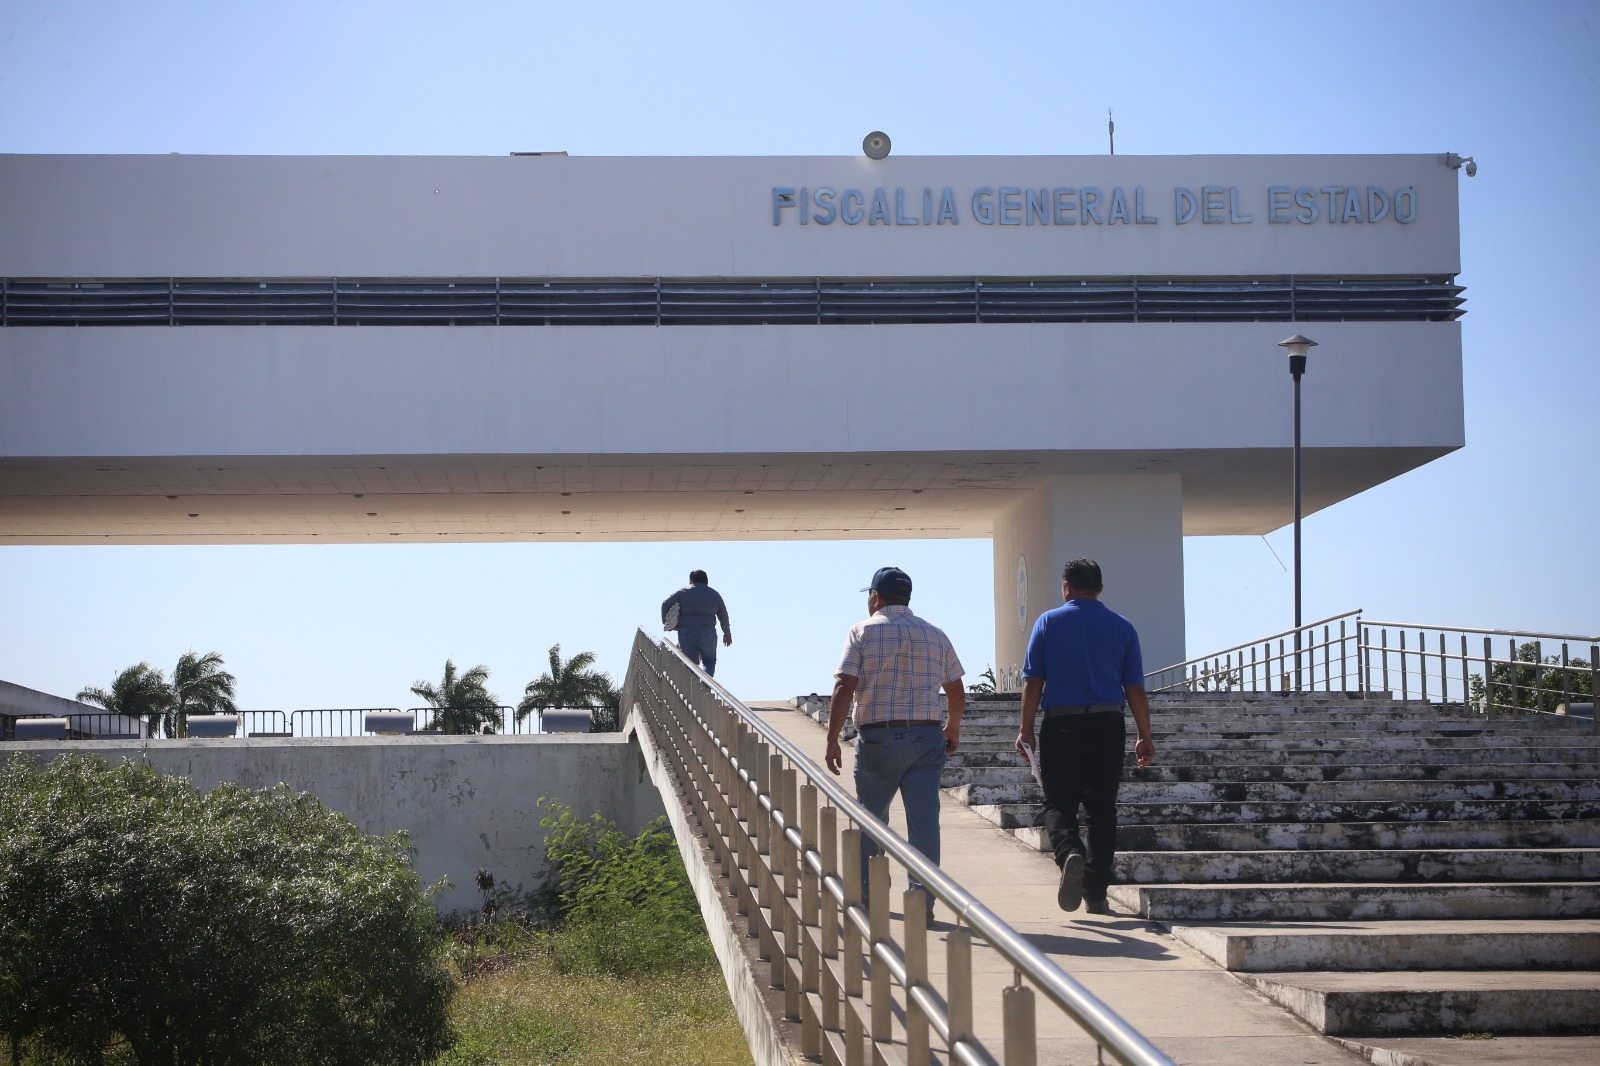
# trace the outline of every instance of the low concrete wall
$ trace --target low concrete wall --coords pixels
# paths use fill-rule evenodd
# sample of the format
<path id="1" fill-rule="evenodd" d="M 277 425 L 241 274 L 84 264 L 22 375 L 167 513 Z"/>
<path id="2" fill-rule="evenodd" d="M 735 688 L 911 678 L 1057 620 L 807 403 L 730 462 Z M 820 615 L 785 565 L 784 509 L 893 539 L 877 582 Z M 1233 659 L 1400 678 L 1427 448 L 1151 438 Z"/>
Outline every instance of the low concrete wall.
<path id="1" fill-rule="evenodd" d="M 377 834 L 404 828 L 417 848 L 417 868 L 426 883 L 447 876 L 454 885 L 437 900 L 441 913 L 456 915 L 477 910 L 476 871 L 487 867 L 499 883 L 533 888 L 544 872 L 543 839 L 536 802 L 541 795 L 561 800 L 583 817 L 598 812 L 632 834 L 665 810 L 648 776 L 637 743 L 623 734 L 502 736 L 130 741 L 35 742 L 0 745 L 0 758 L 24 751 L 49 759 L 66 752 L 93 753 L 109 761 L 144 758 L 163 772 L 184 777 L 203 790 L 227 781 L 258 789 L 282 783 L 315 794 L 324 804 L 349 816 L 363 831 Z"/>

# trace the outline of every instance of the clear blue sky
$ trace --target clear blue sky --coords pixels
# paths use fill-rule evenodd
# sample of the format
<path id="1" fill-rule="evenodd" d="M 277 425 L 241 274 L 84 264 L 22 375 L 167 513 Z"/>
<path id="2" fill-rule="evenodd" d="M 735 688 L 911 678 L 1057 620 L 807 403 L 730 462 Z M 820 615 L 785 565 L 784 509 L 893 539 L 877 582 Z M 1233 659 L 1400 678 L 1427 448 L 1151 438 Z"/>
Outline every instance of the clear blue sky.
<path id="1" fill-rule="evenodd" d="M 1394 3 L 624 4 L 274 2 L 270 4 L 0 0 L 0 151 L 30 153 L 483 154 L 546 149 L 593 155 L 854 154 L 867 130 L 886 130 L 902 154 L 1096 154 L 1106 151 L 1106 108 L 1115 108 L 1119 154 L 1456 152 L 1477 157 L 1481 173 L 1461 183 L 1467 448 L 1306 520 L 1306 616 L 1353 609 L 1404 621 L 1589 633 L 1600 631 L 1600 468 L 1595 449 L 1600 370 L 1592 311 L 1600 288 L 1600 47 L 1594 3 Z M 859 589 L 877 565 L 900 564 L 917 580 L 916 608 L 948 629 L 973 675 L 993 659 L 991 550 L 987 541 L 763 544 L 0 548 L 0 678 L 68 696 L 142 658 L 167 669 L 187 649 L 224 653 L 246 707 L 412 706 L 411 681 L 438 676 L 445 658 L 491 667 L 493 687 L 510 703 L 542 669 L 549 644 L 598 652 L 602 666 L 620 672 L 633 631 L 693 566 L 705 567 L 730 601 L 737 636 L 719 674 L 739 695 L 762 699 L 827 689 L 845 627 L 864 611 Z M 1281 629 L 1292 619 L 1291 577 L 1261 538 L 1191 538 L 1186 545 L 1189 650 L 1199 653 Z M 1266 538 L 1287 563 L 1288 529 Z"/>

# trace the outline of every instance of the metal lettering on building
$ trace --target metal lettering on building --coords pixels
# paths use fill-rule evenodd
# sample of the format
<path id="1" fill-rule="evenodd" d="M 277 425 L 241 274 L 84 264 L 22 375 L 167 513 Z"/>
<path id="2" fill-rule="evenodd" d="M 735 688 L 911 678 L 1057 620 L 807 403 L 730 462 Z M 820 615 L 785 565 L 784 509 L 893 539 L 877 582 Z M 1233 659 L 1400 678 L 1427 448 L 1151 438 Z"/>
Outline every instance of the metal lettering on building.
<path id="1" fill-rule="evenodd" d="M 1144 187 L 1044 186 L 985 186 L 959 192 L 952 187 L 894 188 L 772 187 L 772 225 L 954 226 L 966 222 L 987 226 L 1052 227 L 1283 224 L 1410 224 L 1416 221 L 1418 208 L 1415 186 L 1386 187 L 1377 185 L 1268 186 L 1258 189 L 1206 184 L 1151 192 Z"/>

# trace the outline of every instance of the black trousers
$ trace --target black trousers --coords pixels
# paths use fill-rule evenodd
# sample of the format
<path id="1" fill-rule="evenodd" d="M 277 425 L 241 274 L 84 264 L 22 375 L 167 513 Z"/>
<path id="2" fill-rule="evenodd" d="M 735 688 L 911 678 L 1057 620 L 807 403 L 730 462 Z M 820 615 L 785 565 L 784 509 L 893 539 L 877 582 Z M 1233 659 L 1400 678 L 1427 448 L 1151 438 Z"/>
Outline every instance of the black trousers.
<path id="1" fill-rule="evenodd" d="M 1040 771 L 1045 795 L 1043 820 L 1058 867 L 1073 851 L 1084 855 L 1083 894 L 1089 899 L 1104 899 L 1113 876 L 1117 824 L 1116 803 L 1123 767 L 1126 731 L 1123 713 L 1098 713 L 1047 717 L 1040 728 Z M 1087 843 L 1080 833 L 1079 806 L 1083 809 Z"/>

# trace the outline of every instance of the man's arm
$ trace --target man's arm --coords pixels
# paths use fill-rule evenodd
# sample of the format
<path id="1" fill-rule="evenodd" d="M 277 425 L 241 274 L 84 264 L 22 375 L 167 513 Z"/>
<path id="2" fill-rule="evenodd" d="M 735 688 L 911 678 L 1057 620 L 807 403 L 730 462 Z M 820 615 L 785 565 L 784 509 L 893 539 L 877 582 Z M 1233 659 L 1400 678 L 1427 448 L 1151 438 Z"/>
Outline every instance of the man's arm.
<path id="1" fill-rule="evenodd" d="M 1136 724 L 1138 738 L 1136 742 L 1135 751 L 1138 769 L 1143 769 L 1153 761 L 1155 755 L 1150 718 L 1150 707 L 1146 691 L 1143 685 L 1126 685 L 1123 690 Z"/>
<path id="2" fill-rule="evenodd" d="M 839 739 L 845 722 L 849 714 L 859 678 L 841 673 L 836 676 L 830 704 L 827 743 L 825 761 L 830 772 L 837 776 L 842 772 L 842 751 Z"/>
<path id="3" fill-rule="evenodd" d="M 947 703 L 947 720 L 944 727 L 945 749 L 947 754 L 957 752 L 959 744 L 960 723 L 964 713 L 965 701 L 965 691 L 958 677 L 955 681 L 945 682 L 941 686 L 946 695 Z"/>
<path id="4" fill-rule="evenodd" d="M 1035 729 L 1035 718 L 1045 685 L 1045 678 L 1024 678 L 1021 708 L 1021 721 L 1015 746 L 1019 754 L 1023 754 L 1023 744 L 1037 748 Z"/>
<path id="5" fill-rule="evenodd" d="M 731 646 L 732 641 L 730 625 L 725 603 L 718 592 L 716 613 L 722 628 L 724 646 Z"/>

